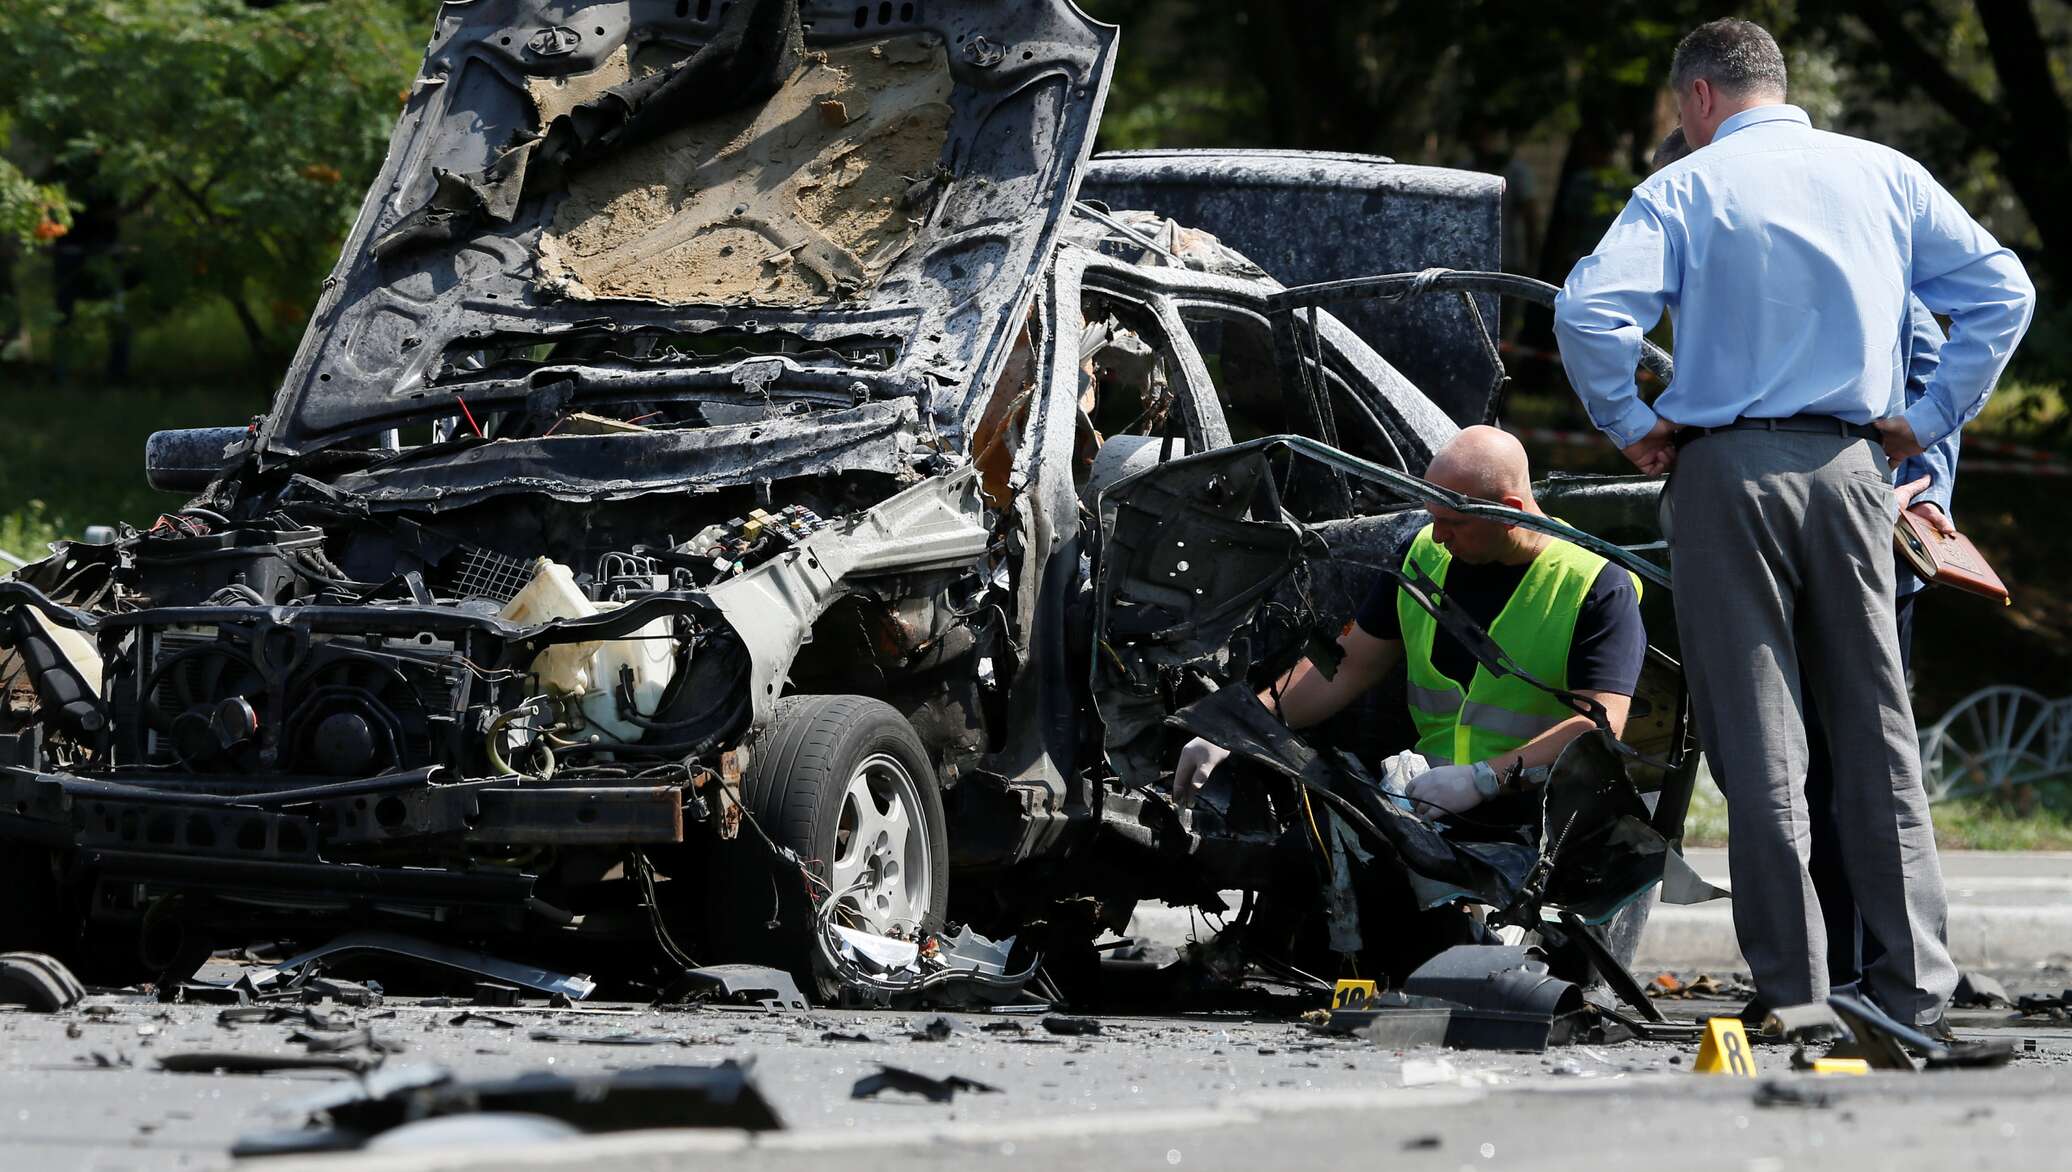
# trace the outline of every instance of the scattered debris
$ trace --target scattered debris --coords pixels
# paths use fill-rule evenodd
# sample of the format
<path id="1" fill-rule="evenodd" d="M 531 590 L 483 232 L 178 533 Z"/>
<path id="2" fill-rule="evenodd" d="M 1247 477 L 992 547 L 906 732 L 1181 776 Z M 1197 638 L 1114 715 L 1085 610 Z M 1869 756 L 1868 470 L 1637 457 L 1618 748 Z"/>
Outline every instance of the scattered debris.
<path id="1" fill-rule="evenodd" d="M 311 976 L 294 987 L 299 1000 L 305 1004 L 318 1004 L 327 1000 L 358 1008 L 378 1007 L 383 1001 L 383 991 L 380 985 L 372 981 L 361 983 L 322 977 Z"/>
<path id="2" fill-rule="evenodd" d="M 933 1102 L 949 1102 L 960 1090 L 975 1093 L 999 1093 L 999 1088 L 974 1080 L 954 1075 L 936 1078 L 900 1068 L 881 1064 L 879 1073 L 859 1079 L 852 1088 L 851 1099 L 873 1098 L 886 1089 L 923 1096 Z"/>
<path id="3" fill-rule="evenodd" d="M 1066 1036 L 1090 1036 L 1102 1034 L 1103 1025 L 1098 1019 L 1082 1017 L 1073 1017 L 1061 1015 L 1051 1015 L 1043 1018 L 1040 1025 L 1051 1034 Z"/>
<path id="4" fill-rule="evenodd" d="M 472 1004 L 484 1007 L 515 1007 L 520 1004 L 521 991 L 518 986 L 486 981 L 475 983 Z"/>
<path id="5" fill-rule="evenodd" d="M 1654 977 L 1645 988 L 1648 994 L 1655 998 L 1745 1000 L 1756 995 L 1753 986 L 1737 977 L 1722 978 L 1711 974 L 1701 974 L 1687 981 L 1681 981 L 1674 974 L 1665 972 Z"/>
<path id="6" fill-rule="evenodd" d="M 253 998 L 249 991 L 235 985 L 224 985 L 192 980 L 179 981 L 161 981 L 156 988 L 156 999 L 162 1003 L 179 1003 L 241 1006 L 252 1004 Z"/>
<path id="7" fill-rule="evenodd" d="M 92 1051 L 89 1056 L 96 1068 L 105 1069 L 130 1068 L 133 1064 L 130 1058 L 119 1051 L 112 1056 L 100 1051 Z"/>
<path id="8" fill-rule="evenodd" d="M 648 1035 L 623 1032 L 603 1035 L 578 1035 L 546 1030 L 534 1030 L 529 1033 L 530 1040 L 538 1042 L 622 1046 L 687 1045 L 684 1039 L 662 1035 Z"/>
<path id="9" fill-rule="evenodd" d="M 1011 1020 L 990 1021 L 978 1027 L 984 1032 L 1022 1034 L 1026 1032 L 1026 1027 L 1022 1022 Z"/>
<path id="10" fill-rule="evenodd" d="M 201 1051 L 161 1055 L 155 1059 L 162 1070 L 179 1073 L 216 1073 L 249 1074 L 302 1070 L 328 1070 L 362 1074 L 380 1066 L 382 1055 L 330 1054 L 271 1054 Z"/>
<path id="11" fill-rule="evenodd" d="M 946 1017 L 937 1016 L 928 1020 L 909 1032 L 909 1039 L 917 1041 L 928 1041 L 932 1042 L 945 1040 L 954 1034 L 955 1030 L 954 1024 Z"/>
<path id="12" fill-rule="evenodd" d="M 933 934 L 914 941 L 864 932 L 832 921 L 839 899 L 832 895 L 822 903 L 817 938 L 819 957 L 851 997 L 868 1003 L 896 1007 L 919 1005 L 996 1007 L 1016 999 L 1040 967 L 1040 958 L 1033 958 L 1021 972 L 1007 971 L 1016 938 L 994 941 L 965 926 L 950 934 Z"/>
<path id="13" fill-rule="evenodd" d="M 0 1004 L 20 1005 L 36 1012 L 56 1012 L 76 1004 L 84 995 L 84 989 L 68 969 L 55 958 L 38 952 L 0 952 Z"/>
<path id="14" fill-rule="evenodd" d="M 1921 1054 L 1928 1069 L 1997 1067 L 2010 1062 L 2015 1054 L 2015 1044 L 2010 1040 L 1946 1043 L 1917 1028 L 1900 1023 L 1864 999 L 1830 993 L 1828 1003 L 1847 1029 L 1847 1037 L 1828 1052 L 1828 1058 L 1862 1058 L 1874 1069 L 1913 1071 L 1915 1067 L 1908 1049 Z"/>
<path id="15" fill-rule="evenodd" d="M 1823 1109 L 1833 1106 L 1837 1096 L 1832 1090 L 1807 1079 L 1766 1079 L 1759 1083 L 1753 1094 L 1753 1103 L 1759 1107 L 1777 1107 L 1781 1106 Z"/>
<path id="16" fill-rule="evenodd" d="M 1446 1024 L 1446 1045 L 1462 1049 L 1543 1050 L 1549 1045 L 1577 1040 L 1581 1028 L 1591 1019 L 1578 986 L 1550 975 L 1547 961 L 1536 949 L 1495 945 L 1460 945 L 1447 949 L 1415 970 L 1403 985 L 1406 995 L 1440 1000 L 1454 1007 Z"/>
<path id="17" fill-rule="evenodd" d="M 359 1049 L 365 1049 L 376 1054 L 401 1053 L 404 1048 L 401 1044 L 383 1039 L 374 1034 L 371 1028 L 365 1026 L 345 1032 L 324 1032 L 310 1033 L 295 1031 L 288 1038 L 289 1043 L 302 1044 L 309 1053 L 333 1053 Z"/>
<path id="18" fill-rule="evenodd" d="M 333 1032 L 352 1030 L 356 1024 L 345 1016 L 320 1014 L 306 1007 L 274 1006 L 238 1007 L 223 1010 L 217 1016 L 218 1025 L 228 1027 L 250 1024 L 278 1024 L 292 1022 L 317 1030 Z"/>
<path id="19" fill-rule="evenodd" d="M 805 1010 L 809 1005 L 790 973 L 772 967 L 747 964 L 723 964 L 686 970 L 657 998 L 657 1004 L 678 1004 L 688 1001 L 697 1001 L 761 1006 L 770 1009 Z"/>
<path id="20" fill-rule="evenodd" d="M 2072 988 L 2058 995 L 2034 994 L 2023 995 L 2016 999 L 2013 1007 L 2023 1016 L 2044 1018 L 2056 1022 L 2065 1022 L 2072 1019 Z"/>
<path id="21" fill-rule="evenodd" d="M 2002 983 L 1986 974 L 1973 971 L 1963 971 L 1960 975 L 1952 997 L 1951 1006 L 1961 1008 L 2010 1008 L 2014 1004 Z"/>
<path id="22" fill-rule="evenodd" d="M 869 1043 L 873 1040 L 863 1033 L 845 1033 L 831 1030 L 824 1032 L 820 1035 L 820 1040 L 824 1042 Z"/>
<path id="23" fill-rule="evenodd" d="M 487 954 L 385 931 L 364 930 L 346 933 L 317 948 L 302 952 L 275 965 L 248 971 L 235 985 L 260 998 L 312 984 L 336 999 L 355 1004 L 378 1004 L 379 990 L 318 977 L 313 964 L 349 956 L 373 954 L 392 957 L 477 976 L 550 995 L 558 993 L 578 1002 L 595 992 L 596 983 L 581 975 L 566 975 L 493 957 Z M 372 993 L 372 1000 L 361 999 Z"/>
<path id="24" fill-rule="evenodd" d="M 231 1150 L 234 1158 L 356 1149 L 409 1123 L 445 1117 L 519 1114 L 552 1118 L 585 1133 L 676 1127 L 720 1127 L 762 1132 L 782 1128 L 779 1118 L 739 1064 L 729 1061 L 713 1066 L 661 1066 L 593 1075 L 566 1075 L 532 1072 L 506 1079 L 460 1080 L 440 1067 L 403 1067 L 377 1072 L 304 1105 L 312 1122 L 306 1130 L 246 1136 Z"/>
<path id="25" fill-rule="evenodd" d="M 1400 1071 L 1403 1086 L 1407 1088 L 1459 1082 L 1460 1072 L 1449 1060 L 1442 1058 L 1434 1059 L 1412 1058 L 1403 1060 Z"/>
<path id="26" fill-rule="evenodd" d="M 478 1024 L 501 1029 L 515 1029 L 519 1023 L 506 1019 L 469 1011 L 465 1011 L 447 1020 L 448 1026 L 464 1026 Z"/>

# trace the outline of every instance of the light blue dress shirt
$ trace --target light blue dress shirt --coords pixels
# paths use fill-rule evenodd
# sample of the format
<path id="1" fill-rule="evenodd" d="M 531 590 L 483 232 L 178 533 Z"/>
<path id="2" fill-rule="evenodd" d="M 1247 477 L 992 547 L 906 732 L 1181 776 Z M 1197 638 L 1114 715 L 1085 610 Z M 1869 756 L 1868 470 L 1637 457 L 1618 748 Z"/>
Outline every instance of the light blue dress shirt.
<path id="1" fill-rule="evenodd" d="M 2024 270 L 1918 163 L 1882 145 L 1813 129 L 1801 108 L 1780 104 L 1747 109 L 1723 121 L 1711 143 L 1641 183 L 1596 250 L 1577 264 L 1555 303 L 1555 326 L 1564 365 L 1593 422 L 1623 448 L 1643 438 L 1660 415 L 1680 425 L 1719 426 L 1740 418 L 1818 414 L 1867 424 L 1900 403 L 1919 443 L 1932 446 L 1977 414 L 2031 319 L 2035 292 Z M 1910 292 L 1953 324 L 1937 365 L 1918 398 L 1903 395 L 1908 354 L 1903 345 Z M 1634 379 L 1642 334 L 1673 310 L 1677 377 L 1651 408 L 1638 397 Z"/>
<path id="2" fill-rule="evenodd" d="M 1928 309 L 1916 298 L 1910 297 L 1908 322 L 1902 336 L 1906 357 L 1904 403 L 1895 403 L 1887 414 L 1910 407 L 1921 399 L 1939 362 L 1939 352 L 1944 340 L 1942 329 Z M 1914 498 L 1914 503 L 1933 502 L 1946 515 L 1954 517 L 1952 502 L 1961 431 L 1953 431 L 1921 454 L 1903 460 L 1893 477 L 1894 484 L 1904 484 L 1928 475 L 1931 483 Z M 1904 596 L 1920 591 L 1926 584 L 1903 559 L 1897 561 L 1895 595 Z"/>

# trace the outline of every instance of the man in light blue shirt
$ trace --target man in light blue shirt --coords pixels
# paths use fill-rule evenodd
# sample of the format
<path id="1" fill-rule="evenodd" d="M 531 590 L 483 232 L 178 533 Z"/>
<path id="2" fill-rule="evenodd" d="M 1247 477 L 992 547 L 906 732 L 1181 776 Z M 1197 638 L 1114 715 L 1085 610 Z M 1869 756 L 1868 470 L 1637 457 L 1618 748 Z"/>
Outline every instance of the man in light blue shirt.
<path id="1" fill-rule="evenodd" d="M 1828 992 L 1825 927 L 1808 869 L 1806 705 L 1820 708 L 1835 766 L 1834 802 L 1846 871 L 1868 932 L 1885 950 L 1866 975 L 1874 996 L 1902 1021 L 1936 1024 L 1956 976 L 1941 938 L 1947 913 L 1894 629 L 1891 462 L 1918 455 L 1976 414 L 2030 320 L 2034 292 L 2020 266 L 1915 162 L 1877 144 L 1812 130 L 1803 111 L 1785 104 L 1784 60 L 1767 32 L 1744 20 L 1701 25 L 1680 44 L 1670 72 L 1684 131 L 1697 151 L 1643 182 L 1595 252 L 1577 265 L 1556 303 L 1556 331 L 1569 375 L 1592 418 L 1643 472 L 1677 471 L 1664 491 L 1684 666 L 1713 772 L 1727 797 L 1736 930 L 1762 1000 L 1774 1007 L 1823 1000 Z M 1953 322 L 1938 365 L 1918 399 L 1900 412 L 1909 292 Z M 1641 401 L 1633 377 L 1641 336 L 1667 309 L 1676 321 L 1677 378 L 1652 406 Z"/>

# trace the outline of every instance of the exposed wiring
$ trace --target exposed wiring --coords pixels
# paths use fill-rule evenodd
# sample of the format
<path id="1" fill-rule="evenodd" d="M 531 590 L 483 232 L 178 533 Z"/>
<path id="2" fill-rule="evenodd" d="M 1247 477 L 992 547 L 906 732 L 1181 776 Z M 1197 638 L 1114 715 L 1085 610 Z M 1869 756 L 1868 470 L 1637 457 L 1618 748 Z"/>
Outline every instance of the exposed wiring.
<path id="1" fill-rule="evenodd" d="M 676 943 L 666 925 L 657 895 L 653 864 L 644 851 L 629 852 L 628 867 L 639 883 L 649 912 L 651 928 L 657 945 L 667 959 L 685 971 L 693 970 L 702 966 Z"/>
<path id="2" fill-rule="evenodd" d="M 539 716 L 538 705 L 544 702 L 545 697 L 535 697 L 492 718 L 486 731 L 485 749 L 492 772 L 500 776 L 528 776 L 543 781 L 553 778 L 557 765 L 556 756 L 544 730 L 535 730 L 535 738 L 525 747 L 540 757 L 539 769 L 532 773 L 523 773 L 508 762 L 501 749 L 505 731 L 521 720 Z"/>

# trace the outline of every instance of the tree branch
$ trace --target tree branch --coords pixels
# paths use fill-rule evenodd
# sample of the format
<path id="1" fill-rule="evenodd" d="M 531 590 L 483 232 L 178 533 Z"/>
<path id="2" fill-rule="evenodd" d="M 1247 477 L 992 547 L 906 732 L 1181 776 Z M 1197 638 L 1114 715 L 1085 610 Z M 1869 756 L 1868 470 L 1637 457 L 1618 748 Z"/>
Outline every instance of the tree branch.
<path id="1" fill-rule="evenodd" d="M 1914 36 L 1888 0 L 1868 0 L 1854 11 L 1892 59 L 1894 75 L 1916 86 L 1973 132 L 1998 142 L 2007 139 L 2010 128 L 2003 112 L 1946 67 L 1938 54 Z"/>
<path id="2" fill-rule="evenodd" d="M 1975 0 L 2001 89 L 2005 108 L 2022 111 L 2022 122 L 2033 128 L 2036 141 L 2062 146 L 2072 134 L 2072 118 L 2068 118 L 2067 106 L 2054 81 L 2048 47 L 2028 0 Z"/>

